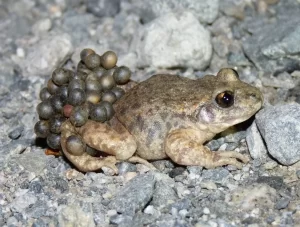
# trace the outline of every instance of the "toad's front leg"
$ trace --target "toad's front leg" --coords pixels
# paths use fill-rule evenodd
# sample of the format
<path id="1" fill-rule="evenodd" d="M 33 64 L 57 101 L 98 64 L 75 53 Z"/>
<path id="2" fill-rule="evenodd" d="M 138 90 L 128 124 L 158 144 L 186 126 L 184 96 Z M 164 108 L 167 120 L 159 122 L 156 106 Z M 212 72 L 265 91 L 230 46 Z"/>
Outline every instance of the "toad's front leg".
<path id="1" fill-rule="evenodd" d="M 105 166 L 112 169 L 117 173 L 117 169 L 115 165 L 118 160 L 125 160 L 131 157 L 135 153 L 137 146 L 132 136 L 121 124 L 116 121 L 113 121 L 111 126 L 107 124 L 97 122 L 89 120 L 83 127 L 74 127 L 68 120 L 62 125 L 61 144 L 63 152 L 68 159 L 80 170 L 84 172 L 95 171 Z M 85 152 L 85 142 L 88 146 L 111 155 L 103 158 L 93 157 L 89 155 Z"/>
<path id="2" fill-rule="evenodd" d="M 233 151 L 214 152 L 210 151 L 207 147 L 203 146 L 201 139 L 198 135 L 199 133 L 192 129 L 179 129 L 171 132 L 168 135 L 165 142 L 165 151 L 168 156 L 176 163 L 183 165 L 197 165 L 202 166 L 206 168 L 213 168 L 225 165 L 231 165 L 235 166 L 240 169 L 243 167 L 241 162 L 246 163 L 250 160 L 245 156 L 237 152 Z"/>

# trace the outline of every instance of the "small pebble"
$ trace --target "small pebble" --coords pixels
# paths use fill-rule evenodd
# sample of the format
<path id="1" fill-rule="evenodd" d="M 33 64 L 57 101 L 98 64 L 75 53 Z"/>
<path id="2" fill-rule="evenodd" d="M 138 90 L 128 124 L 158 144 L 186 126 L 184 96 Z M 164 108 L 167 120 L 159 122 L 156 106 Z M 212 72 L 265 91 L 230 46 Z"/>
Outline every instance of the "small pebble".
<path id="1" fill-rule="evenodd" d="M 276 161 L 270 160 L 272 161 L 269 161 L 263 165 L 266 170 L 271 170 L 278 166 L 278 163 Z"/>
<path id="2" fill-rule="evenodd" d="M 212 190 L 216 190 L 217 188 L 217 186 L 214 182 L 210 181 L 202 181 L 200 184 L 201 187 L 205 189 Z"/>
<path id="3" fill-rule="evenodd" d="M 10 132 L 9 133 L 8 135 L 10 139 L 16 140 L 17 139 L 20 137 L 24 129 L 24 127 L 22 126 L 20 126 L 14 129 Z"/>
<path id="4" fill-rule="evenodd" d="M 203 213 L 207 215 L 211 213 L 210 212 L 209 208 L 205 207 L 203 210 Z"/>

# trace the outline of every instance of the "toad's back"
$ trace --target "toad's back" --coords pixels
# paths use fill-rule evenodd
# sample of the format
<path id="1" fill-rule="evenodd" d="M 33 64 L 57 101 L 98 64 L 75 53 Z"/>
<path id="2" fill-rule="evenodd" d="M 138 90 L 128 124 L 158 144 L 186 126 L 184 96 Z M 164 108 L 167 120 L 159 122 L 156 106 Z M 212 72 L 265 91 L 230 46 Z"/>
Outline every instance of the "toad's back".
<path id="1" fill-rule="evenodd" d="M 198 106 L 210 99 L 210 93 L 213 89 L 214 84 L 213 81 L 214 76 L 206 76 L 202 79 L 194 80 L 174 75 L 159 74 L 152 77 L 147 80 L 140 83 L 129 91 L 114 105 L 118 118 L 122 121 L 123 117 L 129 115 L 133 116 L 138 115 L 148 114 L 164 111 L 180 113 L 188 112 L 192 111 L 194 105 Z"/>

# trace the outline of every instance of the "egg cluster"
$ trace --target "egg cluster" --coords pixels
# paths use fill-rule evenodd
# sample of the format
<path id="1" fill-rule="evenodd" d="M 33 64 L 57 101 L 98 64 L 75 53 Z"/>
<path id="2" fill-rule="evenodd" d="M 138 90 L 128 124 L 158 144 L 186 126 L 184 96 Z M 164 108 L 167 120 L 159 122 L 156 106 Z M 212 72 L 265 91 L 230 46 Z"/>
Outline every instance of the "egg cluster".
<path id="1" fill-rule="evenodd" d="M 76 72 L 62 68 L 58 68 L 54 70 L 51 77 L 48 81 L 47 86 L 41 89 L 40 94 L 40 98 L 42 102 L 37 105 L 37 110 L 40 120 L 35 125 L 34 129 L 37 137 L 46 138 L 48 146 L 54 149 L 60 149 L 60 140 L 61 126 L 67 118 L 74 126 L 79 127 L 85 124 L 88 119 L 100 122 L 104 122 L 112 118 L 114 114 L 113 103 L 125 94 L 125 91 L 116 85 L 123 85 L 130 82 L 131 72 L 127 66 L 116 66 L 117 62 L 117 55 L 112 51 L 108 51 L 100 56 L 93 50 L 88 48 L 82 50 L 80 54 L 81 61 L 78 63 Z"/>

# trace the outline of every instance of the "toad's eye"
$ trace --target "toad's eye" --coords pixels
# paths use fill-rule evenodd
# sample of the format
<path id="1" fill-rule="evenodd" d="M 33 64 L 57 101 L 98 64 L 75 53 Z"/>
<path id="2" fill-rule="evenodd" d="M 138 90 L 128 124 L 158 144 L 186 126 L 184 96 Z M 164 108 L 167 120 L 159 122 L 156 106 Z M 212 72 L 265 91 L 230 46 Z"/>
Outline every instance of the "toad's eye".
<path id="1" fill-rule="evenodd" d="M 225 91 L 220 93 L 216 96 L 215 100 L 218 105 L 223 108 L 227 108 L 231 107 L 234 103 L 234 95 L 232 91 Z"/>

